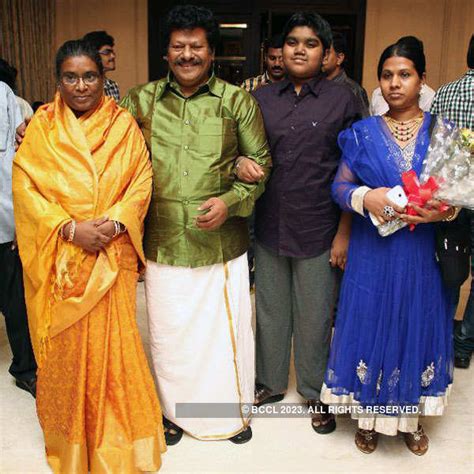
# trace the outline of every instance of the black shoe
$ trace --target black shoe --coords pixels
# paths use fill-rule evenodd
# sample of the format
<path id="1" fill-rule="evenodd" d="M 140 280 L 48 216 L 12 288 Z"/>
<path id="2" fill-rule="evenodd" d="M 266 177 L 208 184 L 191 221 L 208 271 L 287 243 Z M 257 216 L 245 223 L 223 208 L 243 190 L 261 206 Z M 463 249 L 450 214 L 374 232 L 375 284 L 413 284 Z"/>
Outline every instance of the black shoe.
<path id="1" fill-rule="evenodd" d="M 178 426 L 163 416 L 163 422 L 164 430 L 166 445 L 171 446 L 175 445 L 182 439 L 183 433 L 183 429 Z"/>
<path id="2" fill-rule="evenodd" d="M 273 394 L 271 390 L 263 384 L 257 383 L 255 388 L 254 395 L 254 405 L 258 407 L 266 404 L 273 403 L 280 401 L 284 398 L 284 394 Z"/>
<path id="3" fill-rule="evenodd" d="M 228 439 L 233 443 L 236 444 L 242 444 L 246 443 L 252 439 L 252 430 L 250 426 L 248 426 L 245 430 L 238 434 Z"/>
<path id="4" fill-rule="evenodd" d="M 469 368 L 470 364 L 470 360 L 471 358 L 467 356 L 465 357 L 459 356 L 455 356 L 454 363 L 455 367 L 458 368 L 466 369 Z"/>
<path id="5" fill-rule="evenodd" d="M 15 379 L 16 386 L 19 388 L 28 392 L 35 398 L 36 398 L 36 378 L 31 379 L 27 381 L 23 381 L 18 379 Z"/>

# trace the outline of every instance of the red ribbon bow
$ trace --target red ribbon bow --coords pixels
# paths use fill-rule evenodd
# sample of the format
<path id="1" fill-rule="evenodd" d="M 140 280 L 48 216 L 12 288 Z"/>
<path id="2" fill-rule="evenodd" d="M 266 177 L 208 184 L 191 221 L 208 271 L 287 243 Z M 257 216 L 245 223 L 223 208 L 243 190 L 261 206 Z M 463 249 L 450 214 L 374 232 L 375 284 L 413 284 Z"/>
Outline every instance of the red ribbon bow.
<path id="1" fill-rule="evenodd" d="M 424 207 L 428 201 L 432 199 L 434 192 L 438 189 L 439 185 L 433 177 L 430 177 L 424 184 L 420 184 L 417 174 L 414 170 L 412 170 L 403 173 L 401 177 L 408 200 L 407 213 L 409 215 L 414 216 L 418 215 L 417 211 L 409 205 L 415 205 L 419 207 Z M 440 208 L 441 211 L 447 210 L 449 206 L 443 204 Z M 414 230 L 416 224 L 410 224 L 409 227 L 410 231 Z"/>

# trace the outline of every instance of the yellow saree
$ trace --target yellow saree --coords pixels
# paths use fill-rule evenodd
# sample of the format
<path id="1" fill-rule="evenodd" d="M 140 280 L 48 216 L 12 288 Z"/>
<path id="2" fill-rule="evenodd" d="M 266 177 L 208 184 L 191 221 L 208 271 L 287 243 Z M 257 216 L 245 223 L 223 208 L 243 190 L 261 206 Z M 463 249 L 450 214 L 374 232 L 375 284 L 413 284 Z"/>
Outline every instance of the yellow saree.
<path id="1" fill-rule="evenodd" d="M 17 238 L 24 271 L 25 292 L 31 337 L 38 363 L 37 412 L 44 433 L 48 462 L 55 473 L 127 473 L 158 470 L 161 464 L 161 453 L 166 450 L 161 419 L 161 411 L 135 319 L 136 287 L 139 261 L 144 262 L 141 239 L 144 219 L 151 193 L 152 172 L 144 140 L 132 116 L 109 98 L 104 98 L 96 109 L 78 118 L 57 94 L 54 102 L 43 107 L 37 112 L 29 125 L 23 142 L 15 158 L 13 170 L 13 193 Z M 59 229 L 70 220 L 83 221 L 105 216 L 125 224 L 127 232 L 114 239 L 100 252 L 92 254 L 59 238 Z"/>

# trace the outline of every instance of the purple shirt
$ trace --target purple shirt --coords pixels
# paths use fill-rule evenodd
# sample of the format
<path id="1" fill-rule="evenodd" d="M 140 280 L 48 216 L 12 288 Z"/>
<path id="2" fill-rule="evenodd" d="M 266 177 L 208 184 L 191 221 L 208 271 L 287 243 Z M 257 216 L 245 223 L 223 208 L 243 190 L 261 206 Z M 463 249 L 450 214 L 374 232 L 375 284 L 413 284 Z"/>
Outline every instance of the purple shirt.
<path id="1" fill-rule="evenodd" d="M 360 118 L 357 100 L 349 88 L 329 81 L 320 75 L 302 86 L 299 96 L 295 92 L 293 84 L 288 80 L 263 87 L 253 93 L 261 108 L 273 163 L 272 173 L 266 185 L 265 191 L 256 204 L 255 234 L 257 240 L 278 255 L 303 258 L 316 257 L 329 249 L 338 227 L 340 212 L 338 207 L 331 199 L 331 187 L 339 162 L 341 153 L 337 144 L 337 135 Z"/>

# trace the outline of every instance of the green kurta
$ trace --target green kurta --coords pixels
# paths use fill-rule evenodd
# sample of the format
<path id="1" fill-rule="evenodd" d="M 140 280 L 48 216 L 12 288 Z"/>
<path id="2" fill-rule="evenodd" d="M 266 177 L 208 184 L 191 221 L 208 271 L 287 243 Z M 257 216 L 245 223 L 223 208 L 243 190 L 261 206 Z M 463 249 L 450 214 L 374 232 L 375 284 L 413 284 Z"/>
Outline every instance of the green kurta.
<path id="1" fill-rule="evenodd" d="M 139 86 L 131 90 L 121 102 L 135 117 L 142 131 L 151 154 L 154 174 L 152 199 L 146 222 L 144 245 L 147 259 L 168 265 L 194 267 L 226 262 L 243 254 L 248 248 L 247 218 L 252 212 L 255 201 L 264 191 L 264 182 L 250 185 L 238 181 L 233 173 L 235 161 L 238 155 L 245 155 L 253 159 L 264 168 L 267 178 L 271 165 L 271 161 L 262 117 L 256 101 L 244 90 L 212 76 L 196 93 L 187 98 L 182 95 L 178 84 L 169 78 Z M 196 217 L 202 213 L 197 208 L 210 197 L 219 197 L 228 205 L 229 217 L 219 229 L 212 231 L 200 230 L 196 225 Z"/>

